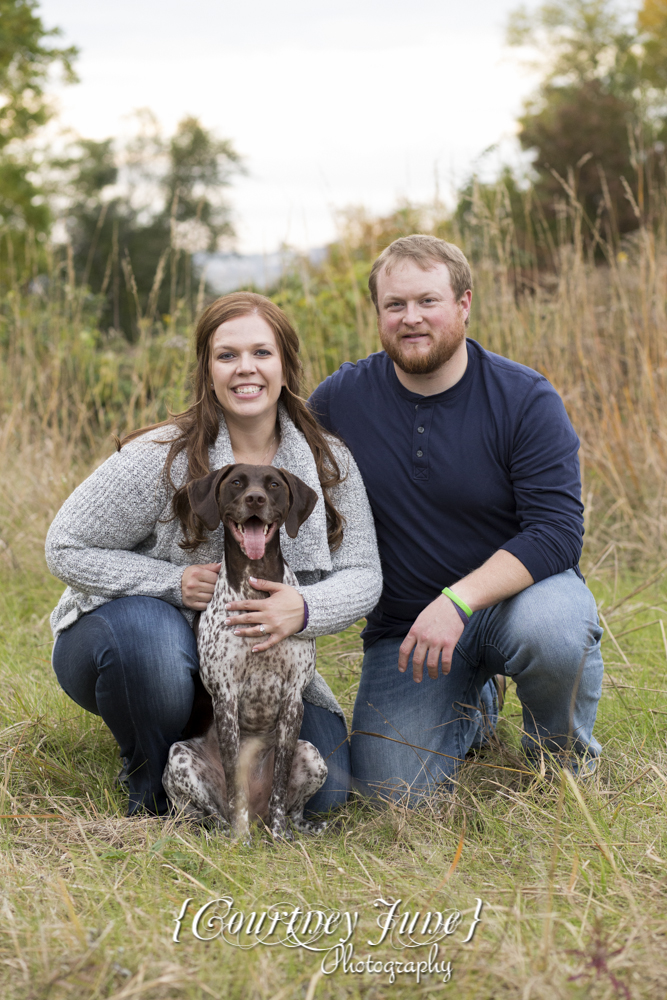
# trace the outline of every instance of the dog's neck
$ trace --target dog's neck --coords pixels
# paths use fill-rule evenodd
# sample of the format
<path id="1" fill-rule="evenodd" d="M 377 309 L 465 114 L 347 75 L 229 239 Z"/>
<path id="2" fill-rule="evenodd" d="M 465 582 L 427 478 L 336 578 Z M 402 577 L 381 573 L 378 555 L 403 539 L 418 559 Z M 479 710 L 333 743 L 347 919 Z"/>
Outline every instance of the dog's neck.
<path id="1" fill-rule="evenodd" d="M 280 547 L 280 539 L 278 529 L 266 545 L 265 552 L 262 559 L 250 560 L 244 553 L 230 531 L 226 530 L 224 534 L 225 562 L 226 575 L 229 586 L 236 592 L 247 592 L 248 596 L 256 598 L 258 593 L 249 582 L 250 576 L 275 582 L 282 583 L 284 575 L 284 563 Z"/>

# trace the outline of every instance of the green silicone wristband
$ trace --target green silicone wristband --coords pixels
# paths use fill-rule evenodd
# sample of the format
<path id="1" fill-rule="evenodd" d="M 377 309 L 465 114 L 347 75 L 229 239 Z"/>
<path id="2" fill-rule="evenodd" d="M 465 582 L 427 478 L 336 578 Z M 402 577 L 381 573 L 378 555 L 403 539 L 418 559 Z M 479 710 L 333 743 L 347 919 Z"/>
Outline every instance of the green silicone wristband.
<path id="1" fill-rule="evenodd" d="M 473 612 L 468 605 L 449 588 L 445 587 L 442 591 L 442 593 L 455 603 L 459 607 L 460 607 L 469 618 L 472 616 Z"/>

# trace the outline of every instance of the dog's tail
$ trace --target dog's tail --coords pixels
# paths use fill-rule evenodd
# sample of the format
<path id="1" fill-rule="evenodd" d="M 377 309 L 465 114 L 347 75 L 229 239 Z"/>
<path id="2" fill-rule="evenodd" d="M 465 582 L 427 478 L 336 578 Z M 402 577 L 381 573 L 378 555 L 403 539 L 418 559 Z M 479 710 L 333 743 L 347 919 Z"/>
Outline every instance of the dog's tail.
<path id="1" fill-rule="evenodd" d="M 243 741 L 240 748 L 236 772 L 236 792 L 239 805 L 243 803 L 251 815 L 258 815 L 264 818 L 266 813 L 271 787 L 271 771 L 263 774 L 262 760 L 266 757 L 264 741 L 257 736 Z"/>

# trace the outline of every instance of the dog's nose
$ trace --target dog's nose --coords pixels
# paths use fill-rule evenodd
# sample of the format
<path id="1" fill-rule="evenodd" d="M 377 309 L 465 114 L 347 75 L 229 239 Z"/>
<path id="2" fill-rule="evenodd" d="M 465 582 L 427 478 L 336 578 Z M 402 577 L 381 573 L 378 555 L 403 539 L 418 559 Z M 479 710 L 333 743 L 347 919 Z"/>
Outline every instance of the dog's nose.
<path id="1" fill-rule="evenodd" d="M 254 491 L 246 494 L 244 498 L 245 503 L 250 507 L 261 507 L 266 501 L 266 495 L 262 492 L 258 491 Z"/>

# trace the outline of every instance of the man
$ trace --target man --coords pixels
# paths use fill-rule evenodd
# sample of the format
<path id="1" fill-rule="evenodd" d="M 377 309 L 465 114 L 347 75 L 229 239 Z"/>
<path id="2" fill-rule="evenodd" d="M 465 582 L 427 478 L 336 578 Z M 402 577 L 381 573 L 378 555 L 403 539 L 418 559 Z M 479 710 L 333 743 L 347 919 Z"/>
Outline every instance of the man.
<path id="1" fill-rule="evenodd" d="M 491 677 L 504 674 L 514 679 L 523 709 L 523 747 L 529 758 L 553 757 L 576 773 L 593 771 L 601 747 L 592 734 L 602 681 L 601 635 L 595 603 L 578 570 L 583 531 L 577 438 L 556 390 L 537 372 L 487 351 L 465 336 L 472 298 L 472 278 L 467 260 L 458 247 L 433 237 L 417 234 L 394 241 L 375 262 L 369 280 L 383 351 L 344 366 L 318 386 L 309 403 L 325 427 L 344 438 L 359 465 L 374 513 L 384 577 L 383 594 L 363 633 L 365 660 L 353 717 L 352 764 L 355 777 L 382 794 L 397 797 L 410 788 L 413 800 L 450 776 L 478 736 L 480 704 L 493 717 Z"/>

